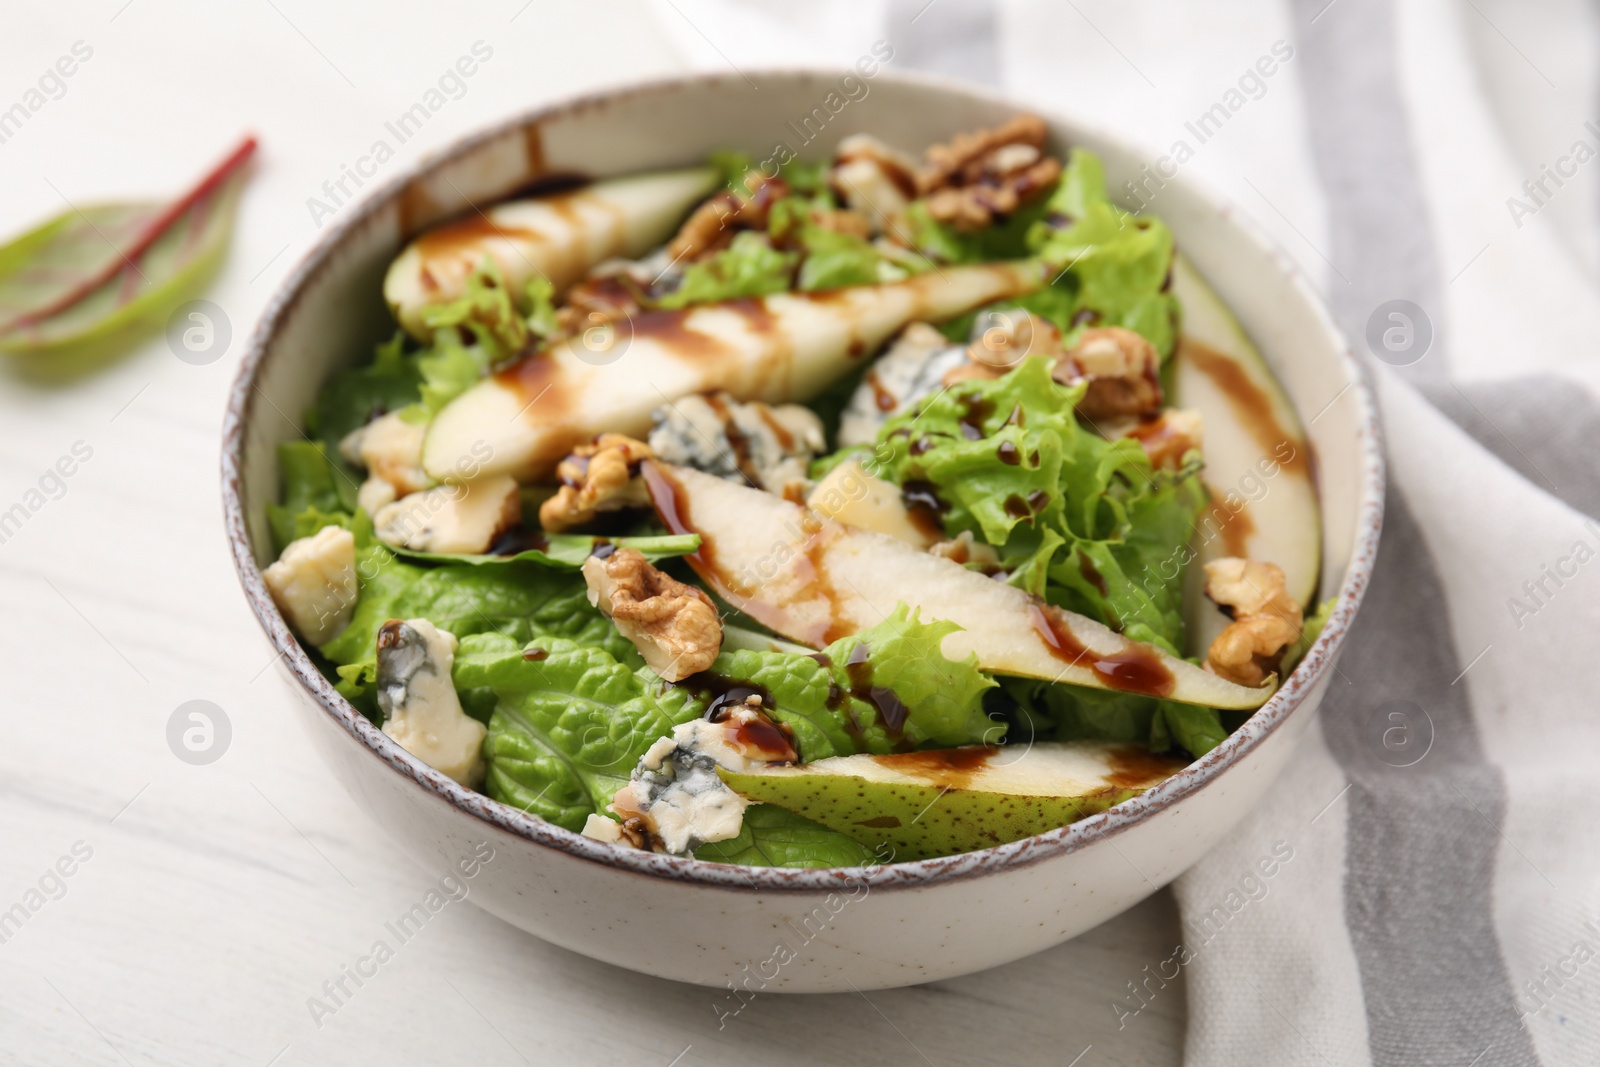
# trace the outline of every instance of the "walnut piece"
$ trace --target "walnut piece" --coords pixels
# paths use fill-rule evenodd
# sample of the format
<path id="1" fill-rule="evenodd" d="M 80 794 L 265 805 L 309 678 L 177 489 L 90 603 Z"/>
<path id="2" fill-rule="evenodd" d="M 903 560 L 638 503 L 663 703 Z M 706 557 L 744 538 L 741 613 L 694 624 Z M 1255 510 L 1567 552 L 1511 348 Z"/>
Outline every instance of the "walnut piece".
<path id="1" fill-rule="evenodd" d="M 871 135 L 858 134 L 844 138 L 836 149 L 834 163 L 829 175 L 829 184 L 842 203 L 868 221 L 873 234 L 886 234 L 898 239 L 904 231 L 902 217 L 912 198 L 917 195 L 917 164 L 914 160 Z"/>
<path id="2" fill-rule="evenodd" d="M 1198 411 L 1183 409 L 1165 409 L 1153 418 L 1129 417 L 1110 419 L 1100 423 L 1099 428 L 1109 440 L 1131 438 L 1138 441 L 1156 470 L 1180 470 L 1185 454 L 1201 448 L 1203 424 L 1202 417 Z"/>
<path id="3" fill-rule="evenodd" d="M 781 178 L 753 171 L 745 176 L 743 194 L 734 189 L 724 189 L 700 204 L 689 216 L 667 247 L 673 261 L 701 259 L 727 246 L 739 229 L 766 229 L 772 205 L 789 194 L 790 186 Z"/>
<path id="4" fill-rule="evenodd" d="M 962 232 L 975 232 L 1010 214 L 1054 185 L 1061 175 L 1060 161 L 1042 154 L 1046 131 L 1042 118 L 1021 113 L 997 127 L 960 134 L 947 143 L 931 146 L 926 153 L 927 164 L 918 176 L 918 186 L 932 217 Z"/>
<path id="5" fill-rule="evenodd" d="M 591 603 L 612 618 L 619 632 L 636 646 L 651 670 L 668 682 L 675 682 L 709 668 L 718 655 L 722 641 L 722 622 L 709 597 L 703 591 L 674 579 L 650 564 L 637 549 L 620 549 L 603 558 L 591 555 L 582 568 Z"/>
<path id="6" fill-rule="evenodd" d="M 540 506 L 539 517 L 542 527 L 549 532 L 563 532 L 591 523 L 600 513 L 650 505 L 648 494 L 638 474 L 639 464 L 654 455 L 647 444 L 624 435 L 605 432 L 589 443 L 578 447 L 556 467 L 561 488 Z"/>
<path id="7" fill-rule="evenodd" d="M 1210 644 L 1205 669 L 1239 685 L 1257 686 L 1278 669 L 1286 649 L 1301 637 L 1302 607 L 1287 594 L 1284 572 L 1276 564 L 1228 557 L 1206 564 L 1206 595 L 1235 620 Z"/>
<path id="8" fill-rule="evenodd" d="M 1023 309 L 1007 308 L 981 313 L 974 321 L 967 351 L 970 361 L 1003 373 L 1013 369 L 1029 356 L 1038 355 L 1059 359 L 1063 353 L 1061 332 L 1054 324 Z"/>
<path id="9" fill-rule="evenodd" d="M 1087 379 L 1089 385 L 1085 397 L 1077 406 L 1077 413 L 1090 420 L 1123 416 L 1153 416 L 1160 412 L 1163 400 L 1159 379 L 1160 357 L 1153 345 L 1139 333 L 1122 327 L 1098 327 L 1084 330 L 1076 344 L 1059 360 L 1052 374 L 1056 381 L 1070 386 Z"/>

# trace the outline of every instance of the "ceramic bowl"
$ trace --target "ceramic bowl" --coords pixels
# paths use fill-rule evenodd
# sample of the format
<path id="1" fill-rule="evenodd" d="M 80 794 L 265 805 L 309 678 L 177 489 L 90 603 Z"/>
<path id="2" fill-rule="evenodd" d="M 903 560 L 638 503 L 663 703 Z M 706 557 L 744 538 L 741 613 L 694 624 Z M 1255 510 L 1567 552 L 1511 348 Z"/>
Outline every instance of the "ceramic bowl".
<path id="1" fill-rule="evenodd" d="M 1257 803 L 1288 760 L 1321 697 L 1369 577 L 1381 520 L 1383 471 L 1374 405 L 1343 342 L 1306 282 L 1240 215 L 1179 175 L 1165 182 L 1155 206 L 1187 255 L 1238 315 L 1308 424 L 1325 524 L 1321 596 L 1341 596 L 1329 625 L 1284 687 L 1222 745 L 1160 786 L 1103 814 L 1015 843 L 947 858 L 847 870 L 752 869 L 618 849 L 553 826 L 458 785 L 408 755 L 339 696 L 297 643 L 267 593 L 260 570 L 271 559 L 265 509 L 279 491 L 275 446 L 300 434 L 296 422 L 332 374 L 361 360 L 394 329 L 380 294 L 384 269 L 406 240 L 426 226 L 501 199 L 540 176 L 575 171 L 598 177 L 692 164 L 718 149 L 737 148 L 763 160 L 783 147 L 815 159 L 851 132 L 879 132 L 900 145 L 919 146 L 1004 119 L 1020 105 L 977 89 L 881 71 L 871 78 L 834 72 L 767 72 L 722 76 L 690 76 L 608 91 L 530 113 L 457 142 L 343 207 L 268 304 L 248 344 L 227 410 L 223 446 L 223 490 L 227 533 L 246 597 L 274 646 L 291 696 L 345 787 L 406 851 L 436 875 L 468 855 L 493 855 L 468 880 L 469 900 L 525 931 L 588 956 L 669 979 L 756 991 L 831 991 L 893 987 L 955 976 L 1005 963 L 1067 940 L 1140 901 L 1204 856 Z M 1112 191 L 1139 177 L 1147 157 L 1084 121 L 1050 119 L 1055 146 L 1085 145 L 1101 155 Z"/>

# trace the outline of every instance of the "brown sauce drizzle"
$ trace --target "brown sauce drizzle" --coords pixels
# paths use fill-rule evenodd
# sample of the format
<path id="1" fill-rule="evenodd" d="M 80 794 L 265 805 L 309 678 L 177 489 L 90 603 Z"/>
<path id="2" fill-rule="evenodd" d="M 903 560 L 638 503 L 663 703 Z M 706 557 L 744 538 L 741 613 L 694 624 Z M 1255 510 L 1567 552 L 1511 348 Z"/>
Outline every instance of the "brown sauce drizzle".
<path id="1" fill-rule="evenodd" d="M 1147 789 L 1171 776 L 1186 765 L 1183 759 L 1151 753 L 1141 745 L 1116 746 L 1107 753 L 1110 768 L 1105 776 L 1112 787 L 1120 789 Z"/>
<path id="2" fill-rule="evenodd" d="M 898 400 L 893 393 L 884 388 L 874 371 L 869 371 L 864 378 L 873 392 L 875 406 L 881 412 L 892 412 L 898 405 Z"/>
<path id="3" fill-rule="evenodd" d="M 1078 552 L 1080 574 L 1104 597 L 1108 592 L 1107 582 L 1094 565 L 1086 553 Z"/>
<path id="4" fill-rule="evenodd" d="M 522 657 L 525 661 L 534 662 L 542 661 L 548 658 L 548 651 L 540 648 L 531 648 L 523 650 Z"/>
<path id="5" fill-rule="evenodd" d="M 1026 501 L 1016 494 L 1010 494 L 1002 504 L 1007 515 L 1016 519 L 1030 519 L 1033 513 Z"/>
<path id="6" fill-rule="evenodd" d="M 706 393 L 703 398 L 721 424 L 739 471 L 751 486 L 761 488 L 760 473 L 753 462 L 751 443 L 748 437 L 738 426 L 732 411 L 719 393 Z"/>
<path id="7" fill-rule="evenodd" d="M 933 484 L 924 480 L 910 479 L 903 483 L 901 490 L 902 500 L 906 507 L 911 521 L 922 534 L 937 540 L 944 540 L 943 516 L 949 506 L 939 498 Z"/>
<path id="8" fill-rule="evenodd" d="M 699 672 L 675 684 L 710 700 L 703 718 L 712 723 L 725 723 L 734 709 L 758 698 L 762 715 L 733 724 L 732 742 L 746 751 L 758 751 L 774 762 L 793 762 L 798 759 L 792 729 L 769 717 L 775 705 L 769 692 L 763 687 L 730 680 L 709 672 Z"/>
<path id="9" fill-rule="evenodd" d="M 1241 501 L 1239 509 L 1232 512 L 1225 503 L 1213 509 L 1212 514 L 1220 510 L 1225 516 L 1218 530 L 1222 540 L 1224 550 L 1227 555 L 1237 557 L 1248 557 L 1250 537 L 1256 532 L 1256 526 L 1251 515 L 1248 502 Z"/>
<path id="10" fill-rule="evenodd" d="M 1307 449 L 1303 440 L 1287 431 L 1278 420 L 1271 397 L 1235 362 L 1202 343 L 1184 335 L 1179 341 L 1177 358 L 1188 363 L 1207 376 L 1226 397 L 1236 417 L 1266 454 L 1287 471 L 1309 478 Z M 1286 445 L 1291 454 L 1286 458 L 1281 454 Z"/>
<path id="11" fill-rule="evenodd" d="M 1002 441 L 997 448 L 997 456 L 1004 464 L 1016 466 L 1022 461 L 1020 451 L 1012 441 Z"/>
<path id="12" fill-rule="evenodd" d="M 872 668 L 868 660 L 871 648 L 865 641 L 855 647 L 845 665 L 846 674 L 850 681 L 852 695 L 872 706 L 877 712 L 879 721 L 891 737 L 901 738 L 910 711 L 891 689 L 874 684 Z"/>
<path id="13" fill-rule="evenodd" d="M 971 746 L 958 748 L 901 753 L 881 758 L 884 764 L 896 771 L 923 778 L 946 789 L 963 789 L 969 787 L 977 776 L 1000 750 L 994 746 Z"/>
<path id="14" fill-rule="evenodd" d="M 650 337 L 680 358 L 713 362 L 726 362 L 734 355 L 724 342 L 707 334 L 689 328 L 686 324 L 688 317 L 699 309 L 690 308 L 646 312 L 633 318 L 631 325 L 634 338 Z"/>
<path id="15" fill-rule="evenodd" d="M 539 531 L 519 526 L 511 529 L 502 534 L 490 545 L 485 554 L 492 556 L 514 556 L 524 551 L 535 550 L 542 552 L 549 551 L 549 540 Z"/>
<path id="16" fill-rule="evenodd" d="M 781 449 L 786 452 L 793 450 L 795 443 L 793 434 L 781 421 L 773 416 L 770 406 L 762 405 L 755 409 L 764 424 L 773 434 Z"/>
<path id="17" fill-rule="evenodd" d="M 473 267 L 483 252 L 484 241 L 495 238 L 539 243 L 547 239 L 543 234 L 524 228 L 496 223 L 483 214 L 475 213 L 458 221 L 428 230 L 417 238 L 415 244 L 424 261 L 438 261 L 448 259 L 460 259 L 472 261 Z"/>
<path id="18" fill-rule="evenodd" d="M 664 467 L 652 462 L 646 462 L 641 465 L 640 472 L 658 516 L 669 532 L 676 535 L 698 533 L 688 509 L 686 496 L 678 482 Z M 710 538 L 701 533 L 700 545 L 695 551 L 684 557 L 695 571 L 709 581 L 716 572 L 713 543 Z"/>
<path id="19" fill-rule="evenodd" d="M 1167 697 L 1175 690 L 1176 681 L 1170 670 L 1150 648 L 1125 640 L 1122 648 L 1110 654 L 1093 653 L 1077 639 L 1058 609 L 1049 605 L 1035 604 L 1030 607 L 1031 622 L 1054 656 L 1069 665 L 1087 667 L 1110 689 L 1157 697 Z"/>
<path id="20" fill-rule="evenodd" d="M 961 398 L 964 409 L 964 413 L 958 421 L 963 436 L 970 440 L 980 440 L 987 436 L 983 425 L 994 413 L 994 403 L 987 398 L 974 395 L 968 395 Z"/>

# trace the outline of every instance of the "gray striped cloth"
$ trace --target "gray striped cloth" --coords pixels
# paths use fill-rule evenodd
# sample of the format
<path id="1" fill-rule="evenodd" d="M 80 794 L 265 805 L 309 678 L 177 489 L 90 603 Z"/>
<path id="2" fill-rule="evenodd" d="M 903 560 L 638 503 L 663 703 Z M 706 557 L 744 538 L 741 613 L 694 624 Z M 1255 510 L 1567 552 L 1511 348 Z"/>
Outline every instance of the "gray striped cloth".
<path id="1" fill-rule="evenodd" d="M 1076 114 L 1148 148 L 1152 162 L 1182 139 L 1197 151 L 1182 169 L 1249 213 L 1316 281 L 1379 389 L 1392 465 L 1385 531 L 1366 606 L 1308 740 L 1268 799 L 1223 845 L 1176 884 L 1184 940 L 1150 974 L 1188 974 L 1188 1062 L 1199 1065 L 1600 1065 L 1600 710 L 1588 668 L 1600 662 L 1600 553 L 1600 352 L 1600 162 L 1600 16 L 1576 0 L 1236 0 L 1223 8 L 1174 0 L 820 0 L 810 3 L 703 0 L 662 12 L 662 29 L 691 65 L 847 63 L 880 38 L 895 45 L 895 64 L 998 85 L 1020 98 Z M 1414 304 L 1433 336 L 1424 356 L 1401 367 L 1368 356 L 1368 329 L 1396 299 Z M 1228 118 L 1199 145 L 1190 125 L 1220 102 Z M 1259 57 L 1292 53 L 1270 76 L 1252 75 Z M 1136 1016 L 1144 999 L 1130 988 L 1115 1009 Z"/>

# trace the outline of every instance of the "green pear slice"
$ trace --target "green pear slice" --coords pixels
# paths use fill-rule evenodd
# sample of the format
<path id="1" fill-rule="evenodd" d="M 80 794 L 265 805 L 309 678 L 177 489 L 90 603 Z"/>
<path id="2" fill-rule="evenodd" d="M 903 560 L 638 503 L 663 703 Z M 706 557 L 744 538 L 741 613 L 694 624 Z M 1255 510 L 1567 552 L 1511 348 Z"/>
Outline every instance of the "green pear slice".
<path id="1" fill-rule="evenodd" d="M 1229 620 L 1202 595 L 1205 562 L 1231 555 L 1277 564 L 1285 573 L 1287 590 L 1305 608 L 1315 598 L 1320 571 L 1321 523 L 1310 450 L 1298 415 L 1262 357 L 1225 304 L 1181 255 L 1174 264 L 1173 289 L 1183 307 L 1183 331 L 1173 364 L 1173 406 L 1200 411 L 1203 422 L 1204 479 L 1214 499 L 1198 523 L 1185 600 L 1191 650 L 1201 654 Z"/>
<path id="2" fill-rule="evenodd" d="M 897 754 L 834 757 L 799 766 L 774 766 L 751 772 L 718 771 L 726 783 L 747 800 L 778 805 L 878 850 L 887 845 L 897 862 L 934 857 L 1007 843 L 1054 829 L 1109 808 L 1162 782 L 1185 765 L 1180 759 L 1152 755 L 1141 746 L 1081 741 L 998 747 L 984 746 Z"/>
<path id="3" fill-rule="evenodd" d="M 441 410 L 429 427 L 422 465 L 434 479 L 452 482 L 491 473 L 507 473 L 524 482 L 547 478 L 572 446 L 605 431 L 644 437 L 651 425 L 651 413 L 662 405 L 701 391 L 725 390 L 741 401 L 789 402 L 809 399 L 857 366 L 910 321 L 942 321 L 991 302 L 1036 290 L 1046 278 L 1039 264 L 1025 261 L 944 269 L 897 282 L 810 293 L 785 293 L 676 310 L 648 312 L 613 325 L 593 328 L 530 356 L 467 390 Z"/>
<path id="4" fill-rule="evenodd" d="M 641 470 L 658 515 L 673 533 L 699 533 L 700 548 L 684 558 L 725 601 L 780 635 L 814 648 L 880 624 L 902 601 L 927 620 L 944 619 L 964 627 L 943 639 L 942 654 L 955 661 L 974 653 L 983 669 L 1049 681 L 1142 694 L 1219 708 L 1252 710 L 1267 700 L 1274 686 L 1241 687 L 1154 647 L 1128 639 L 1097 622 L 1050 605 L 1024 592 L 889 536 L 845 525 L 771 494 L 690 469 L 647 461 Z"/>
<path id="5" fill-rule="evenodd" d="M 549 278 L 559 293 L 597 264 L 612 257 L 636 258 L 665 242 L 692 207 L 718 185 L 715 168 L 700 167 L 601 181 L 572 192 L 502 203 L 419 235 L 391 264 L 384 283 L 384 295 L 401 327 L 425 342 L 431 333 L 420 318 L 425 308 L 455 299 L 464 292 L 468 276 L 488 257 L 496 263 L 512 292 L 519 295 L 537 273 Z"/>

